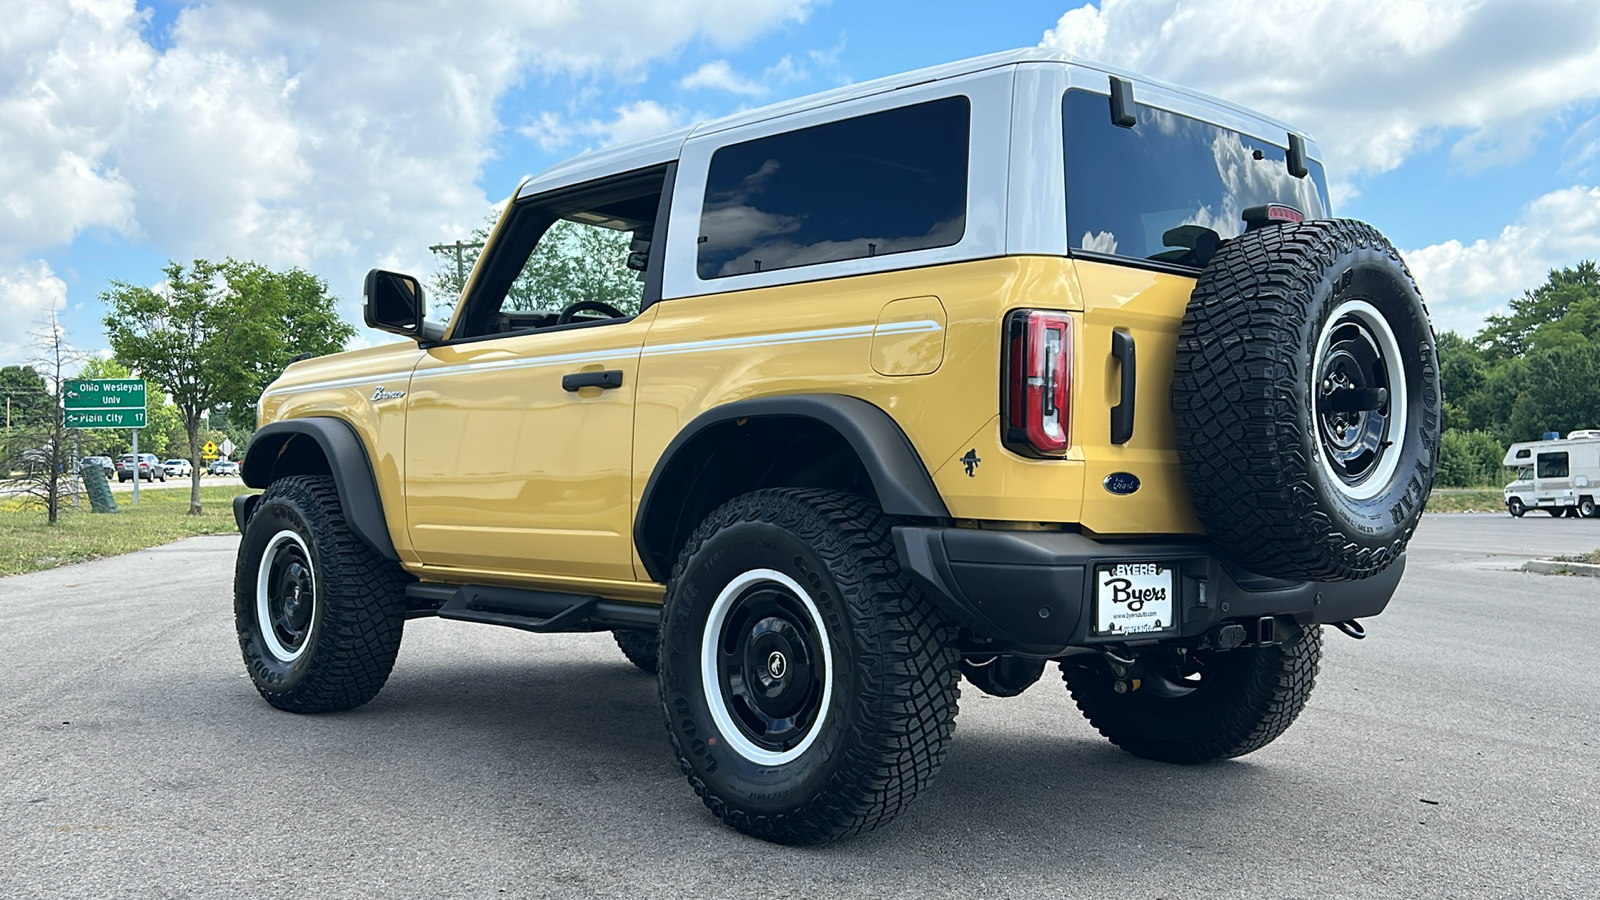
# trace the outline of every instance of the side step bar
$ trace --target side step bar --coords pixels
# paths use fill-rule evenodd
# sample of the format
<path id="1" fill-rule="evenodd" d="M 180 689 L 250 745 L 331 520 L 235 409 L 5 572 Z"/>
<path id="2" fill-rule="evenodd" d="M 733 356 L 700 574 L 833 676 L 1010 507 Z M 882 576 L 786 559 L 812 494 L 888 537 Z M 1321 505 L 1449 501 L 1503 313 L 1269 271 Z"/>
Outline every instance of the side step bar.
<path id="1" fill-rule="evenodd" d="M 408 619 L 434 615 L 441 618 L 499 625 L 540 633 L 598 631 L 619 628 L 649 629 L 659 627 L 660 606 L 608 600 L 598 597 L 493 586 L 412 583 L 407 587 Z"/>

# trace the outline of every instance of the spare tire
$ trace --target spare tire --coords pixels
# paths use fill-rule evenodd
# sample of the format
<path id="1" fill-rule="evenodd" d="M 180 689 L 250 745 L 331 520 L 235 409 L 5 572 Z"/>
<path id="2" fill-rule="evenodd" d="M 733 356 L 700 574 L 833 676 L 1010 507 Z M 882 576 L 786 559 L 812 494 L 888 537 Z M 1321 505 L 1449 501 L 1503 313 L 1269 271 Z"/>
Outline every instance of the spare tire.
<path id="1" fill-rule="evenodd" d="M 1181 467 L 1198 517 L 1217 546 L 1253 572 L 1278 578 L 1344 581 L 1366 578 L 1393 564 L 1410 540 L 1430 492 L 1437 464 L 1442 404 L 1435 340 L 1423 300 L 1399 254 L 1375 228 L 1352 220 L 1322 220 L 1260 228 L 1230 241 L 1219 250 L 1197 281 L 1180 330 L 1171 397 Z"/>

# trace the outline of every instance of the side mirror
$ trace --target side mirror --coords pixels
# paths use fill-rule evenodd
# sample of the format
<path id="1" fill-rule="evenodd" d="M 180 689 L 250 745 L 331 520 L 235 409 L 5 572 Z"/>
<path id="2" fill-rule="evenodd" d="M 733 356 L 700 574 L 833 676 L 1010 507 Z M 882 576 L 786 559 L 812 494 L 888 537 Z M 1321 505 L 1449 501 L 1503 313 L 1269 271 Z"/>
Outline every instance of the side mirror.
<path id="1" fill-rule="evenodd" d="M 415 277 L 374 268 L 366 276 L 364 288 L 364 319 L 369 327 L 414 338 L 422 337 L 424 323 L 424 296 L 421 284 Z"/>

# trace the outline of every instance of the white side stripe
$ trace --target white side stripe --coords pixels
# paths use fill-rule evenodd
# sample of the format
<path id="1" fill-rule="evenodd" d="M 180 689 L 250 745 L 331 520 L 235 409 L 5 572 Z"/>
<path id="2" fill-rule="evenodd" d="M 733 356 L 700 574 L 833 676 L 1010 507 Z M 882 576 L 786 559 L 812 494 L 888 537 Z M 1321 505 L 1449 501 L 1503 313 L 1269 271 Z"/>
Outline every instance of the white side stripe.
<path id="1" fill-rule="evenodd" d="M 611 351 L 593 351 L 532 357 L 518 357 L 482 362 L 469 362 L 437 367 L 367 375 L 275 387 L 263 392 L 263 397 L 286 393 L 350 387 L 366 387 L 413 378 L 419 379 L 475 371 L 496 371 L 559 364 L 578 364 L 611 360 L 632 355 L 635 351 L 630 348 Z M 943 330 L 938 322 L 931 320 L 852 326 L 796 332 L 762 334 L 644 347 L 642 356 L 665 356 L 696 352 L 751 347 L 778 346 L 878 336 L 938 332 Z"/>
<path id="2" fill-rule="evenodd" d="M 411 369 L 396 372 L 378 373 L 331 380 L 299 383 L 271 388 L 263 392 L 262 398 L 286 393 L 335 388 L 374 386 L 393 381 L 402 382 L 411 377 Z"/>

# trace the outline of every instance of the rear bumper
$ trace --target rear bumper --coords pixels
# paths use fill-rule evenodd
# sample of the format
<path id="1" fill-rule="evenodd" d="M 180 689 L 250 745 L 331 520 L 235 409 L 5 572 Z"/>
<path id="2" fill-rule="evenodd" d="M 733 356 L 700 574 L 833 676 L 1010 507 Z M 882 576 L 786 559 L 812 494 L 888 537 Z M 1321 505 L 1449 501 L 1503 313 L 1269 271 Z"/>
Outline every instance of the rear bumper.
<path id="1" fill-rule="evenodd" d="M 1134 562 L 1161 562 L 1177 568 L 1175 612 L 1178 630 L 1159 639 L 1197 638 L 1222 622 L 1287 616 L 1302 624 L 1329 623 L 1376 615 L 1386 607 L 1404 571 L 1404 555 L 1380 574 L 1355 582 L 1286 581 L 1258 576 L 1222 560 L 1207 543 L 1097 541 L 1075 533 L 991 531 L 965 528 L 902 526 L 893 530 L 900 563 L 930 598 L 974 634 L 1021 653 L 1052 655 L 1072 646 L 1130 642 L 1127 635 L 1096 636 L 1092 632 L 1094 573 L 1097 565 Z"/>

